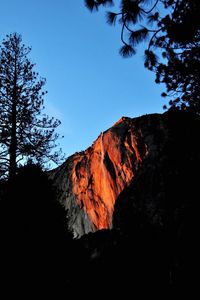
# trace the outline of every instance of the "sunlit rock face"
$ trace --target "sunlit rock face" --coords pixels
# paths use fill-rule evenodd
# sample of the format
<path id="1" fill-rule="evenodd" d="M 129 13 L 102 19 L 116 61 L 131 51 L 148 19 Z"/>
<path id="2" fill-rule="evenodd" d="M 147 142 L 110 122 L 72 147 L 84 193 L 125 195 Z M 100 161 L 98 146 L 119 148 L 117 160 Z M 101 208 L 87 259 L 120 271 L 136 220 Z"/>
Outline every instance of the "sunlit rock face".
<path id="1" fill-rule="evenodd" d="M 68 223 L 69 229 L 73 231 L 75 237 L 79 237 L 86 233 L 105 228 L 112 228 L 112 219 L 115 202 L 122 191 L 127 187 L 143 164 L 143 160 L 152 152 L 156 153 L 156 143 L 154 139 L 154 131 L 159 129 L 163 131 L 162 117 L 158 114 L 154 114 L 132 119 L 123 117 L 108 130 L 101 133 L 92 146 L 82 152 L 76 153 L 67 159 L 63 165 L 52 171 L 51 176 L 59 192 L 58 198 L 63 204 L 68 212 Z"/>

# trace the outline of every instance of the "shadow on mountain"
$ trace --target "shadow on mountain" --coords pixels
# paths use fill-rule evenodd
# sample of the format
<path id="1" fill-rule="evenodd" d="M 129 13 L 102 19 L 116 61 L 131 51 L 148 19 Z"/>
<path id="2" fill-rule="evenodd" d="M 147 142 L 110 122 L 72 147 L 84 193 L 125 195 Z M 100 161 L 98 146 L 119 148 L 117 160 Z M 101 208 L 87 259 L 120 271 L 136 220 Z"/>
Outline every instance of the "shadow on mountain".
<path id="1" fill-rule="evenodd" d="M 149 157 L 143 162 L 143 166 L 134 179 L 128 188 L 123 191 L 116 203 L 114 217 L 114 227 L 119 228 L 122 232 L 126 232 L 131 238 L 132 234 L 132 228 L 155 228 L 159 233 L 157 240 L 158 242 L 162 241 L 163 245 L 161 252 L 164 256 L 167 263 L 167 275 L 170 286 L 177 287 L 197 286 L 197 279 L 196 275 L 197 269 L 196 263 L 198 258 L 197 251 L 198 247 L 199 223 L 198 210 L 199 180 L 197 175 L 200 165 L 199 137 L 200 121 L 199 117 L 190 114 L 186 114 L 178 112 L 165 114 L 164 116 L 168 125 L 168 138 L 160 151 L 156 157 Z"/>

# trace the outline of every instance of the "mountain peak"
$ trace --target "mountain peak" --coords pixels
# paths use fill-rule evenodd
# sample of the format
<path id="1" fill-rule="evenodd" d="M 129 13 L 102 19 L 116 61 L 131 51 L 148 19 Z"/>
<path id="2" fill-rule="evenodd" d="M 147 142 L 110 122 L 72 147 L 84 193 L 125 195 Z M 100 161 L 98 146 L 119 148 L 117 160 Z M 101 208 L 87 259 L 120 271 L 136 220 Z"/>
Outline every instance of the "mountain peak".
<path id="1" fill-rule="evenodd" d="M 115 123 L 114 123 L 113 127 L 118 125 L 124 122 L 132 120 L 130 117 L 123 116 Z"/>

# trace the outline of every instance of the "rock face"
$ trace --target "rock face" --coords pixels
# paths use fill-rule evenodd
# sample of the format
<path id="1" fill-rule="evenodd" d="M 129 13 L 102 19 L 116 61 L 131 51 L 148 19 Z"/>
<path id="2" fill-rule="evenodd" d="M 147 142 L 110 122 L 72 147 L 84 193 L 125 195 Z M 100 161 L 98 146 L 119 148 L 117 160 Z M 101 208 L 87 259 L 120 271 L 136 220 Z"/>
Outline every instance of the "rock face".
<path id="1" fill-rule="evenodd" d="M 144 132 L 145 126 L 140 123 L 143 134 L 142 140 L 147 144 L 148 153 L 143 161 L 141 167 L 132 179 L 128 186 L 122 192 L 116 201 L 113 217 L 113 228 L 126 232 L 131 232 L 134 228 L 146 226 L 145 223 L 150 224 L 157 228 L 164 230 L 170 238 L 174 237 L 175 240 L 181 236 L 185 238 L 187 232 L 188 236 L 194 235 L 199 225 L 194 225 L 199 221 L 198 212 L 198 200 L 197 196 L 199 193 L 199 179 L 198 175 L 200 166 L 200 148 L 199 144 L 200 118 L 199 116 L 179 111 L 171 111 L 160 116 L 160 121 L 156 127 L 154 123 L 158 121 L 159 117 L 150 117 L 150 121 L 145 134 Z M 147 117 L 143 117 L 144 122 Z"/>
<path id="2" fill-rule="evenodd" d="M 164 124 L 162 115 L 158 114 L 153 114 L 135 118 L 131 118 L 123 117 L 108 130 L 101 133 L 91 147 L 82 152 L 76 153 L 67 159 L 65 163 L 51 172 L 51 177 L 57 187 L 59 192 L 58 197 L 68 212 L 68 223 L 69 229 L 73 231 L 75 237 L 79 237 L 86 233 L 105 228 L 112 228 L 112 218 L 116 200 L 122 191 L 130 184 L 141 167 L 145 158 L 150 155 L 155 155 L 161 145 L 157 141 L 159 135 L 159 139 L 163 142 L 167 131 Z"/>

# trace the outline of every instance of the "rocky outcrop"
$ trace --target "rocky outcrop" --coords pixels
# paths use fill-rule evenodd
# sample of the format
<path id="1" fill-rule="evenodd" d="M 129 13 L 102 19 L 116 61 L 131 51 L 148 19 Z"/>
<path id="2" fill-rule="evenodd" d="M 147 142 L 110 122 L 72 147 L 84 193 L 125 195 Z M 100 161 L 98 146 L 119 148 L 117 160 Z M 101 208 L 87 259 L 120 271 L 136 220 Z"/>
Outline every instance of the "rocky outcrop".
<path id="1" fill-rule="evenodd" d="M 130 232 L 135 228 L 139 226 L 143 226 L 147 223 L 160 229 L 171 232 L 167 234 L 171 237 L 175 235 L 180 237 L 183 231 L 192 228 L 191 232 L 194 233 L 199 226 L 193 224 L 200 218 L 194 216 L 198 213 L 198 205 L 197 196 L 199 193 L 199 179 L 198 175 L 200 166 L 200 148 L 199 143 L 200 121 L 200 116 L 180 111 L 169 111 L 161 116 L 162 120 L 157 128 L 153 124 L 157 118 L 150 117 L 148 132 L 143 138 L 148 148 L 148 153 L 142 163 L 142 167 L 138 171 L 130 182 L 129 186 L 124 189 L 116 201 L 113 217 L 113 227 L 120 229 L 120 231 Z M 144 134 L 144 125 L 142 125 L 142 131 Z M 145 116 L 142 120 L 145 121 Z"/>
<path id="2" fill-rule="evenodd" d="M 65 207 L 68 212 L 68 223 L 69 227 L 73 232 L 75 237 L 79 237 L 86 233 L 105 228 L 112 228 L 112 220 L 113 212 L 116 200 L 120 194 L 130 183 L 141 167 L 145 158 L 150 155 L 155 155 L 161 146 L 166 136 L 167 128 L 166 130 L 162 115 L 158 114 L 153 114 L 135 118 L 131 118 L 123 117 L 108 130 L 101 133 L 91 147 L 82 152 L 76 153 L 67 159 L 65 163 L 51 172 L 51 177 L 54 181 L 59 193 L 58 198 Z"/>

